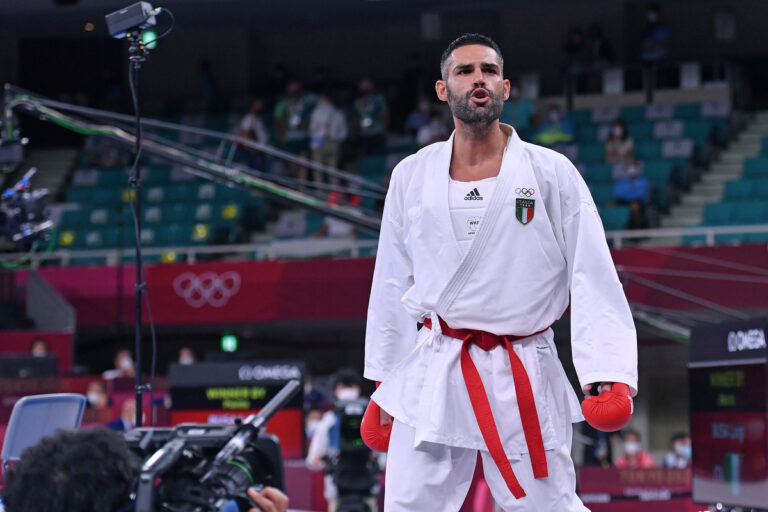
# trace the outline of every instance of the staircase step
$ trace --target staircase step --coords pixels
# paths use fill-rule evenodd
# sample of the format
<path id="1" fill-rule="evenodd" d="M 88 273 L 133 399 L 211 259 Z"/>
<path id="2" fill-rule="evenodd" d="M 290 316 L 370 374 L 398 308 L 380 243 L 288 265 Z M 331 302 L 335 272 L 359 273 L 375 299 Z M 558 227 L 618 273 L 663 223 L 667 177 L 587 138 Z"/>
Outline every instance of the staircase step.
<path id="1" fill-rule="evenodd" d="M 696 194 L 694 195 L 690 194 L 682 197 L 681 203 L 682 205 L 691 206 L 702 206 L 702 205 L 720 202 L 722 198 L 722 194 Z"/>
<path id="2" fill-rule="evenodd" d="M 690 195 L 708 195 L 713 196 L 718 195 L 722 195 L 724 188 L 724 183 L 720 182 L 711 182 L 701 182 L 697 183 L 691 188 Z"/>
<path id="3" fill-rule="evenodd" d="M 742 171 L 737 173 L 721 173 L 715 174 L 709 173 L 702 176 L 701 182 L 710 184 L 714 183 L 718 183 L 722 184 L 728 181 L 737 180 L 742 177 Z"/>
<path id="4" fill-rule="evenodd" d="M 697 216 L 672 216 L 661 219 L 661 223 L 662 227 L 687 227 L 696 226 L 700 225 L 702 219 L 700 214 Z"/>
<path id="5" fill-rule="evenodd" d="M 702 215 L 702 206 L 698 205 L 688 205 L 680 204 L 672 207 L 669 214 L 670 218 L 687 217 L 694 217 Z"/>

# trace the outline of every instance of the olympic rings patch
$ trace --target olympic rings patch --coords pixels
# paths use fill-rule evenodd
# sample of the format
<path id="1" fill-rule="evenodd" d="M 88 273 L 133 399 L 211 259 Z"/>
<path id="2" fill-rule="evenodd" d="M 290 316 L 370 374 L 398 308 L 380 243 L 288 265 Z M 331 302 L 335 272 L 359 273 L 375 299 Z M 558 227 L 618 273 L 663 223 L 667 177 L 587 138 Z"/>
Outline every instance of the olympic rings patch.
<path id="1" fill-rule="evenodd" d="M 530 197 L 534 196 L 535 192 L 536 191 L 532 188 L 528 188 L 522 187 L 524 188 L 516 188 L 515 191 L 516 194 L 522 197 Z"/>
<path id="2" fill-rule="evenodd" d="M 235 272 L 229 271 L 219 275 L 213 272 L 206 272 L 198 276 L 191 272 L 183 273 L 174 279 L 173 288 L 176 294 L 183 299 L 190 307 L 199 308 L 207 304 L 218 308 L 223 307 L 239 290 L 241 282 L 241 276 Z"/>

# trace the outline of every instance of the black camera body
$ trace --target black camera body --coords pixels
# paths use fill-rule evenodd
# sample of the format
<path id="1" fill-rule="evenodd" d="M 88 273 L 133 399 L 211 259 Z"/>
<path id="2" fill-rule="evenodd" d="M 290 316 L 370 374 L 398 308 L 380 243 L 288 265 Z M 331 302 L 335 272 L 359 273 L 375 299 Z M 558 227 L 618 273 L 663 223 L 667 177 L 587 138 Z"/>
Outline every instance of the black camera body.
<path id="1" fill-rule="evenodd" d="M 353 401 L 341 401 L 336 404 L 335 411 L 337 418 L 337 424 L 331 431 L 331 439 L 338 439 L 338 445 L 329 456 L 326 471 L 332 478 L 338 490 L 338 512 L 370 512 L 370 508 L 364 501 L 374 495 L 379 485 L 378 478 L 380 471 L 373 452 L 366 446 L 361 437 L 360 428 L 363 416 L 369 399 L 361 398 Z"/>

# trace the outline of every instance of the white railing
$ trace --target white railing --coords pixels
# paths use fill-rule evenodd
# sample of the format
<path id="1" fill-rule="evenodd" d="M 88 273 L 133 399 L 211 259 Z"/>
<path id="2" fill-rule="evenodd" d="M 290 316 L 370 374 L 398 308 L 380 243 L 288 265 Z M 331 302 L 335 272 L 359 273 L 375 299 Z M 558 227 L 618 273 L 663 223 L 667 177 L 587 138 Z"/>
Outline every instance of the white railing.
<path id="1" fill-rule="evenodd" d="M 201 255 L 220 255 L 228 259 L 255 259 L 260 260 L 293 259 L 325 257 L 355 257 L 374 254 L 378 240 L 364 240 L 321 238 L 302 238 L 304 239 L 276 240 L 263 243 L 199 246 L 146 247 L 142 251 L 143 256 L 174 255 L 180 260 L 184 257 L 188 263 L 195 263 Z M 638 245 L 648 245 L 648 239 L 654 239 L 655 245 L 661 245 L 660 240 L 669 239 L 669 245 L 679 245 L 681 237 L 693 235 L 704 235 L 703 245 L 710 246 L 715 245 L 717 235 L 768 233 L 768 224 L 756 225 L 681 228 L 665 228 L 637 230 L 608 231 L 605 235 L 615 248 L 621 248 L 634 240 L 639 240 Z M 59 261 L 62 266 L 68 265 L 74 260 L 85 258 L 104 258 L 109 265 L 115 265 L 134 256 L 135 252 L 133 248 L 118 249 L 78 250 L 59 249 L 47 255 L 40 255 L 40 259 Z M 0 254 L 4 260 L 11 260 L 25 255 L 19 254 Z"/>

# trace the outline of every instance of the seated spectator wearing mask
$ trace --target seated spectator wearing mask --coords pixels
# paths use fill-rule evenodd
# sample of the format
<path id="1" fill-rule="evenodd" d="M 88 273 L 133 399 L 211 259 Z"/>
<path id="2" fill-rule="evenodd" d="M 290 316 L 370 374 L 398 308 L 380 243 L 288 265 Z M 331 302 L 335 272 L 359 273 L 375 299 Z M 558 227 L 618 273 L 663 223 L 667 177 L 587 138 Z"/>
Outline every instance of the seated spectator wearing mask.
<path id="1" fill-rule="evenodd" d="M 634 141 L 629 135 L 625 122 L 621 119 L 616 119 L 611 125 L 609 135 L 605 144 L 605 155 L 604 159 L 606 164 L 613 165 L 612 176 L 615 180 L 629 176 L 629 169 L 634 163 Z"/>
<path id="2" fill-rule="evenodd" d="M 114 360 L 114 369 L 103 372 L 102 377 L 106 379 L 126 378 L 127 377 L 131 378 L 135 377 L 135 368 L 131 353 L 129 350 L 121 350 L 116 353 Z"/>
<path id="3" fill-rule="evenodd" d="M 662 467 L 667 468 L 675 468 L 680 469 L 690 467 L 691 463 L 692 450 L 691 449 L 691 439 L 689 435 L 684 433 L 678 433 L 671 437 L 670 444 L 672 452 L 668 452 L 663 460 Z"/>
<path id="4" fill-rule="evenodd" d="M 30 354 L 34 357 L 46 357 L 50 355 L 49 347 L 45 339 L 37 339 L 32 342 L 30 349 Z"/>
<path id="5" fill-rule="evenodd" d="M 570 143 L 574 140 L 574 132 L 573 127 L 569 120 L 563 117 L 560 106 L 553 104 L 548 107 L 546 118 L 532 139 L 534 143 L 557 150 L 562 145 Z"/>
<path id="6" fill-rule="evenodd" d="M 617 459 L 615 464 L 618 469 L 646 469 L 655 467 L 655 459 L 651 454 L 643 450 L 641 440 L 640 434 L 633 430 L 626 430 L 624 434 L 624 450 L 625 454 Z"/>
<path id="7" fill-rule="evenodd" d="M 132 457 L 121 434 L 102 427 L 59 432 L 24 451 L 19 461 L 6 474 L 1 498 L 6 512 L 119 512 L 132 510 L 131 493 L 137 474 L 132 461 Z M 247 493 L 264 512 L 287 512 L 289 498 L 277 489 L 267 487 L 259 492 L 250 488 Z M 256 507 L 248 512 L 260 512 Z"/>
<path id="8" fill-rule="evenodd" d="M 89 383 L 86 395 L 87 399 L 87 406 L 92 409 L 101 410 L 106 409 L 112 404 L 107 393 L 105 384 L 99 380 L 94 380 Z"/>
<path id="9" fill-rule="evenodd" d="M 503 111 L 500 120 L 503 123 L 509 124 L 518 130 L 529 130 L 532 126 L 535 120 L 536 112 L 536 108 L 530 100 L 522 96 L 518 80 L 510 80 L 510 90 L 509 99 L 505 102 Z"/>

